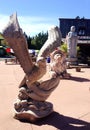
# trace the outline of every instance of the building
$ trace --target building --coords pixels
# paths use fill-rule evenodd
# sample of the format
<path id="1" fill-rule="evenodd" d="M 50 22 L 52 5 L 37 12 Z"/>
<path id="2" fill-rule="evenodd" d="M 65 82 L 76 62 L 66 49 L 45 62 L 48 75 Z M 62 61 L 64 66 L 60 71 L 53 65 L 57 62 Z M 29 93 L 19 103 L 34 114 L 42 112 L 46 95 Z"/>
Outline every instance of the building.
<path id="1" fill-rule="evenodd" d="M 60 24 L 60 28 L 62 35 L 62 36 L 64 39 L 70 30 L 70 27 L 73 26 L 75 26 L 76 30 L 78 36 L 89 36 L 90 38 L 90 19 L 80 18 L 82 19 L 78 18 L 73 19 L 67 18 L 59 18 Z"/>
<path id="2" fill-rule="evenodd" d="M 81 51 L 81 55 L 83 59 L 83 62 L 86 63 L 90 64 L 90 19 L 87 19 L 83 17 L 84 18 L 79 18 L 79 16 L 74 19 L 70 18 L 59 18 L 60 29 L 62 34 L 62 39 L 65 39 L 66 37 L 66 36 L 70 30 L 71 26 L 75 26 L 78 37 L 78 46 L 79 46 Z"/>

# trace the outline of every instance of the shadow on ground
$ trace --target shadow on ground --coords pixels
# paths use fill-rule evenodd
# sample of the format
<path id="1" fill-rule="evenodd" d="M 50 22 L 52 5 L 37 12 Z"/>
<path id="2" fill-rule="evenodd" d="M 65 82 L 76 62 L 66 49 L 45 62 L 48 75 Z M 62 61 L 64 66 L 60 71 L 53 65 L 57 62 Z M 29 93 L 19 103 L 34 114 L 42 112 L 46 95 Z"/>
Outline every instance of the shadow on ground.
<path id="1" fill-rule="evenodd" d="M 79 82 L 90 82 L 90 79 L 78 77 L 71 76 L 70 79 L 71 80 L 73 80 Z"/>
<path id="2" fill-rule="evenodd" d="M 45 125 L 49 125 L 54 127 L 58 130 L 90 130 L 90 123 L 88 122 L 86 122 L 82 120 L 70 117 L 62 115 L 58 114 L 60 113 L 54 112 L 52 114 L 47 117 L 44 118 L 39 120 L 35 123 L 33 124 L 36 125 L 40 126 Z M 26 121 L 25 123 L 27 123 Z"/>

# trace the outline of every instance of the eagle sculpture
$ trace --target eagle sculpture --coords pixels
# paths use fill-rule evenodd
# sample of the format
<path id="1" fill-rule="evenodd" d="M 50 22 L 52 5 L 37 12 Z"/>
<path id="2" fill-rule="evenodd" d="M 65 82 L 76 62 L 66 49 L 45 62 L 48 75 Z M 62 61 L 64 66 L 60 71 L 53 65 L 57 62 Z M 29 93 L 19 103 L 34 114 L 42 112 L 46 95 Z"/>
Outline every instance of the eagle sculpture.
<path id="1" fill-rule="evenodd" d="M 48 38 L 40 50 L 39 55 L 38 53 L 37 59 L 35 63 L 33 62 L 28 51 L 27 42 L 22 30 L 19 25 L 18 18 L 17 20 L 17 15 L 16 13 L 10 16 L 10 20 L 8 24 L 3 31 L 3 35 L 5 39 L 6 39 L 8 43 L 13 50 L 19 62 L 25 73 L 25 75 L 21 82 L 19 86 L 19 92 L 18 97 L 15 103 L 14 102 L 14 107 L 15 113 L 14 118 L 22 120 L 27 120 L 33 122 L 48 115 L 53 112 L 53 107 L 52 103 L 46 101 L 47 99 L 55 88 L 58 86 L 60 79 L 60 71 L 58 75 L 56 71 L 55 74 L 55 76 L 52 76 L 45 80 L 43 80 L 42 76 L 44 76 L 47 70 L 47 64 L 46 60 L 47 56 L 50 56 L 55 50 L 55 53 L 53 54 L 59 53 L 62 61 L 63 55 L 63 53 L 60 53 L 62 52 L 55 49 L 60 46 L 61 42 L 61 34 L 60 30 L 57 26 L 51 27 L 48 31 Z M 42 81 L 39 80 L 42 78 L 42 80 Z M 65 67 L 64 71 L 66 69 Z"/>

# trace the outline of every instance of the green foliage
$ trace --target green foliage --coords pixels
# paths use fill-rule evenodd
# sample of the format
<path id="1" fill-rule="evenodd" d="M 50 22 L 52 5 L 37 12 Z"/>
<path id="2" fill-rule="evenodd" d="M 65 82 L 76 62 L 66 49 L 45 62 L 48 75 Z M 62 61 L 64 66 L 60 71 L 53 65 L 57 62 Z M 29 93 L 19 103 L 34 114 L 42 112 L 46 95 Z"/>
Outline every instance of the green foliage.
<path id="1" fill-rule="evenodd" d="M 43 45 L 47 39 L 48 36 L 47 33 L 42 33 L 44 32 L 40 33 L 34 37 L 32 38 L 31 39 L 31 43 L 32 47 L 35 47 L 32 49 L 40 50 L 40 49 Z"/>
<path id="2" fill-rule="evenodd" d="M 40 50 L 40 49 L 43 45 L 47 39 L 48 38 L 48 34 L 47 33 L 43 33 L 42 31 L 42 33 L 40 32 L 39 34 L 35 36 L 30 38 L 30 36 L 28 36 L 24 33 L 25 36 L 27 41 L 28 47 L 30 49 Z"/>
<path id="3" fill-rule="evenodd" d="M 62 46 L 61 44 L 60 48 L 62 51 L 67 53 L 67 44 L 66 43 L 62 43 Z M 80 50 L 80 47 L 78 45 L 77 48 L 77 55 Z"/>
<path id="4" fill-rule="evenodd" d="M 60 48 L 62 51 L 67 53 L 67 45 L 68 44 L 64 43 L 60 46 Z"/>
<path id="5" fill-rule="evenodd" d="M 8 43 L 4 38 L 0 32 L 0 45 L 4 46 L 8 46 Z"/>

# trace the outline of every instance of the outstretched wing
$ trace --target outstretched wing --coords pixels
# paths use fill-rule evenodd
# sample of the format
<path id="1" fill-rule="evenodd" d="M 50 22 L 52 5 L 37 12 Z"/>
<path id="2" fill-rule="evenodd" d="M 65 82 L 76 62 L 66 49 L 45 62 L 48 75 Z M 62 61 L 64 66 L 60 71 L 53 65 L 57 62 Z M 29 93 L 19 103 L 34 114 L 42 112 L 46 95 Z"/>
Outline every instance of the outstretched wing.
<path id="1" fill-rule="evenodd" d="M 37 60 L 37 65 L 34 65 L 28 51 L 27 43 L 22 31 L 20 27 L 17 19 L 17 15 L 15 14 L 13 14 L 10 18 L 10 20 L 6 28 L 4 29 L 3 34 L 3 35 L 9 44 L 10 46 L 13 50 L 21 65 L 23 69 L 26 74 L 27 81 L 28 81 L 27 83 L 28 87 L 34 82 L 41 78 L 44 75 L 46 71 L 46 65 L 45 58 L 53 51 L 59 46 L 60 46 L 61 42 L 61 36 L 60 29 L 56 26 L 52 28 L 49 30 L 48 31 L 48 39 L 40 50 Z"/>
<path id="2" fill-rule="evenodd" d="M 61 45 L 61 34 L 60 29 L 56 26 L 51 27 L 48 31 L 48 39 L 47 40 L 40 50 L 39 55 L 38 53 L 38 57 L 44 57 L 45 58 L 51 54 L 49 53 L 52 53 L 55 49 Z"/>
<path id="3" fill-rule="evenodd" d="M 22 31 L 19 25 L 17 18 L 17 14 L 16 13 L 14 14 L 11 16 L 10 15 L 10 20 L 7 26 L 3 31 L 3 35 L 7 41 L 10 46 L 13 50 L 24 71 L 26 74 L 29 74 L 32 69 L 33 65 L 34 66 L 31 58 L 29 54 L 26 40 Z"/>

